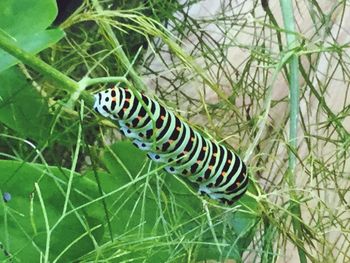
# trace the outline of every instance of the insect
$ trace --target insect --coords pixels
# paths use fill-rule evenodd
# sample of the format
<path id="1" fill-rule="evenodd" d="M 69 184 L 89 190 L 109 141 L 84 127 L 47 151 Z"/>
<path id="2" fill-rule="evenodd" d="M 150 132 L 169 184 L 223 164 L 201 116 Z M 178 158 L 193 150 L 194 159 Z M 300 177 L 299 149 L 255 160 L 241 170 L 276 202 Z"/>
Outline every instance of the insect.
<path id="1" fill-rule="evenodd" d="M 226 147 L 204 137 L 186 123 L 182 121 L 173 113 L 154 100 L 140 93 L 118 87 L 115 87 L 101 92 L 94 95 L 95 99 L 94 110 L 103 116 L 117 121 L 119 127 L 122 134 L 133 140 L 134 145 L 147 152 L 148 157 L 154 161 L 167 164 L 165 170 L 172 174 L 182 175 L 191 181 L 197 183 L 199 187 L 199 193 L 225 204 L 231 205 L 245 193 L 248 183 L 248 178 L 245 165 L 241 159 L 232 151 L 226 148 Z"/>

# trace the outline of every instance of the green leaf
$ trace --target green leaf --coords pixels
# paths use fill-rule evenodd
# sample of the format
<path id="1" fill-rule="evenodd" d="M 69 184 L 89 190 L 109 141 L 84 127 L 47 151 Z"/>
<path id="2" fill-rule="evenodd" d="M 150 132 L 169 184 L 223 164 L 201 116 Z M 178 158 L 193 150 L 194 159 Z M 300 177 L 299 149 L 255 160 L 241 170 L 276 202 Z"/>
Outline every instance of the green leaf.
<path id="1" fill-rule="evenodd" d="M 40 258 L 45 252 L 46 245 L 47 231 L 42 209 L 39 200 L 39 194 L 35 191 L 34 182 L 38 184 L 44 204 L 50 228 L 58 221 L 62 214 L 67 186 L 67 182 L 70 172 L 65 169 L 21 162 L 0 160 L 0 193 L 11 193 L 11 200 L 7 202 L 0 201 L 0 239 L 7 251 L 13 255 L 18 261 L 27 262 L 40 262 Z M 50 241 L 49 258 L 51 263 L 65 248 L 69 249 L 62 255 L 60 262 L 70 262 L 94 249 L 94 240 L 99 241 L 103 235 L 102 216 L 94 216 L 92 212 L 99 208 L 99 204 L 93 204 L 65 215 L 57 226 L 50 234 Z M 97 197 L 95 189 L 89 180 L 75 173 L 68 211 L 86 203 Z"/>
<path id="2" fill-rule="evenodd" d="M 13 36 L 18 35 L 28 35 L 36 33 L 36 32 L 45 30 L 50 25 L 57 15 L 57 6 L 55 0 L 38 0 L 34 1 L 30 0 L 23 0 L 19 1 L 15 0 L 2 0 L 0 3 L 1 16 L 0 19 L 0 27 L 9 34 Z"/>
<path id="3" fill-rule="evenodd" d="M 54 44 L 64 36 L 64 32 L 59 29 L 46 30 L 51 24 L 57 15 L 57 8 L 55 0 L 38 0 L 34 1 L 30 0 L 23 0 L 19 1 L 15 0 L 2 0 L 0 3 L 0 33 L 7 35 L 11 39 L 13 40 L 13 44 L 29 52 L 36 53 Z M 0 49 L 0 72 L 13 65 L 18 62 L 16 59 Z"/>
<path id="4" fill-rule="evenodd" d="M 107 192 L 131 184 L 128 188 L 107 199 L 109 210 L 113 216 L 112 225 L 114 233 L 122 236 L 118 248 L 129 252 L 118 260 L 130 260 L 137 262 L 144 260 L 148 262 L 163 262 L 171 259 L 174 254 L 179 255 L 174 262 L 182 262 L 188 257 L 187 252 L 177 246 L 179 235 L 182 240 L 190 240 L 186 244 L 192 241 L 196 260 L 208 260 L 235 259 L 239 261 L 242 253 L 252 240 L 250 233 L 251 227 L 256 224 L 256 217 L 250 215 L 244 207 L 237 212 L 223 217 L 223 210 L 215 210 L 211 211 L 213 219 L 214 230 L 219 240 L 226 240 L 225 246 L 222 246 L 222 255 L 218 250 L 208 225 L 206 216 L 203 212 L 201 200 L 189 190 L 188 182 L 181 179 L 176 179 L 174 175 L 166 174 L 152 174 L 144 167 L 145 159 L 145 154 L 130 143 L 125 141 L 114 144 L 104 153 L 103 162 L 111 174 L 100 178 L 102 187 Z M 242 201 L 246 206 L 252 207 L 257 204 L 248 198 Z M 133 183 L 134 179 L 145 174 L 146 172 L 150 173 L 144 180 Z M 122 244 L 124 239 L 127 245 L 130 239 L 140 241 L 133 243 L 132 247 Z M 166 230 L 159 219 L 161 217 L 168 225 Z M 157 261 L 156 255 L 162 254 L 162 258 Z M 226 231 L 224 226 L 227 222 L 230 228 Z M 157 165 L 151 165 L 150 171 L 155 169 Z M 144 195 L 146 199 L 145 204 L 141 202 Z M 170 229 L 176 229 L 173 236 Z M 108 250 L 117 249 L 112 245 Z M 141 257 L 139 261 L 135 259 Z M 175 252 L 178 248 L 179 252 Z"/>
<path id="5" fill-rule="evenodd" d="M 230 214 L 220 209 L 211 209 L 213 228 L 222 248 L 220 254 L 198 197 L 194 196 L 183 182 L 170 175 L 154 174 L 154 166 L 145 165 L 145 154 L 128 142 L 118 142 L 106 151 L 102 159 L 110 173 L 96 171 L 103 190 L 111 225 L 114 242 L 110 242 L 105 212 L 101 200 L 96 200 L 99 196 L 92 171 L 87 172 L 84 176 L 74 173 L 68 211 L 73 211 L 66 215 L 50 236 L 49 260 L 53 261 L 67 248 L 66 252 L 60 258 L 60 262 L 83 261 L 93 261 L 97 258 L 106 258 L 113 257 L 116 261 L 149 262 L 182 262 L 189 259 L 204 260 L 240 259 L 240 254 L 251 241 L 251 236 L 247 235 L 250 222 L 257 222 L 255 217 L 250 218 L 244 213 L 246 208 L 254 208 L 255 204 L 246 199 L 241 202 L 247 205 L 237 213 Z M 5 249 L 19 260 L 29 262 L 38 262 L 41 255 L 45 254 L 47 230 L 38 194 L 33 184 L 38 183 L 50 228 L 61 218 L 70 171 L 62 168 L 12 161 L 0 161 L 0 193 L 11 193 L 12 197 L 8 202 L 0 202 L 0 239 Z M 100 225 L 94 232 L 90 229 Z M 231 228 L 227 228 L 227 222 L 231 224 Z M 246 237 L 249 242 L 241 242 Z"/>
<path id="6" fill-rule="evenodd" d="M 59 29 L 52 29 L 44 31 L 35 33 L 29 36 L 18 36 L 14 45 L 18 46 L 27 51 L 31 53 L 35 54 L 51 46 L 55 43 L 59 41 L 65 34 Z M 0 51 L 0 72 L 1 72 L 14 65 L 18 63 L 18 61 L 16 58 L 1 50 Z"/>
<path id="7" fill-rule="evenodd" d="M 145 152 L 139 150 L 128 141 L 123 141 L 112 145 L 109 150 L 105 150 L 103 161 L 105 165 L 111 174 L 113 174 L 117 177 L 124 178 L 128 179 L 129 173 L 133 177 L 140 173 L 145 162 L 147 160 Z M 124 169 L 127 168 L 127 170 Z"/>
<path id="8" fill-rule="evenodd" d="M 230 225 L 235 233 L 237 233 L 237 242 L 241 254 L 248 247 L 254 237 L 255 233 L 258 223 L 261 219 L 260 215 L 259 204 L 256 199 L 248 195 L 244 195 L 237 204 L 241 206 L 238 211 L 232 214 L 232 216 L 229 220 Z M 256 194 L 256 191 L 251 184 L 248 187 L 248 191 L 252 192 Z"/>
<path id="9" fill-rule="evenodd" d="M 13 68 L 0 73 L 0 81 L 1 85 L 0 92 L 0 122 L 14 130 L 22 137 L 28 138 L 27 137 L 39 140 L 45 140 L 49 134 L 49 130 L 51 119 L 49 113 L 47 104 L 32 86 L 17 69 Z"/>

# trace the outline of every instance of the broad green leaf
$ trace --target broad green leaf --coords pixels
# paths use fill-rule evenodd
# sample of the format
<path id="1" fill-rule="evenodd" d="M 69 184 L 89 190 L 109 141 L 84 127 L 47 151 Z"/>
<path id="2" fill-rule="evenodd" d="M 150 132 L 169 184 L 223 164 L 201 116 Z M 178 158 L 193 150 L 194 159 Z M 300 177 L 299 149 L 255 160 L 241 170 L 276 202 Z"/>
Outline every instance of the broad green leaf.
<path id="1" fill-rule="evenodd" d="M 18 133 L 22 137 L 28 138 L 27 137 L 39 140 L 44 140 L 48 137 L 51 118 L 49 113 L 47 104 L 32 86 L 17 69 L 13 68 L 0 73 L 0 122 L 1 122 Z"/>
<path id="2" fill-rule="evenodd" d="M 37 32 L 42 31 L 49 27 L 57 15 L 57 6 L 55 0 L 19 0 L 1 0 L 0 3 L 0 27 L 10 35 L 14 36 L 19 35 L 28 35 L 33 34 Z"/>
<path id="3" fill-rule="evenodd" d="M 7 37 L 13 41 L 13 44 L 25 50 L 34 54 L 54 44 L 64 36 L 64 31 L 57 29 L 45 30 L 51 25 L 57 14 L 57 10 L 56 1 L 52 0 L 38 0 L 34 1 L 30 0 L 0 0 L 0 33 L 9 36 Z M 0 49 L 0 72 L 13 65 L 18 61 L 16 59 Z"/>
<path id="4" fill-rule="evenodd" d="M 14 161 L 0 160 L 0 190 L 2 194 L 7 193 L 11 194 L 11 199 L 7 202 L 0 201 L 0 239 L 7 250 L 19 260 L 23 262 L 39 262 L 41 257 L 45 252 L 48 233 L 46 227 L 42 206 L 40 205 L 38 193 L 35 189 L 34 183 L 38 183 L 44 204 L 50 229 L 59 220 L 62 214 L 67 186 L 67 182 L 70 172 L 65 169 Z M 89 180 L 75 173 L 68 208 L 69 214 L 65 215 L 54 230 L 50 233 L 49 258 L 51 263 L 61 253 L 68 248 L 58 262 L 68 262 L 76 259 L 94 249 L 94 242 L 98 242 L 102 238 L 103 228 L 101 218 L 103 214 L 97 217 L 92 215 L 91 211 L 98 210 L 100 206 L 96 203 L 74 211 L 75 208 L 88 202 L 97 197 L 95 188 Z"/>
<path id="5" fill-rule="evenodd" d="M 237 243 L 240 248 L 240 253 L 243 253 L 245 248 L 249 245 L 254 237 L 256 228 L 261 218 L 260 215 L 259 205 L 256 199 L 247 195 L 245 195 L 239 200 L 238 204 L 240 207 L 238 211 L 233 214 L 229 221 L 230 225 L 235 233 L 237 233 L 237 239 L 238 237 Z M 256 193 L 256 192 L 251 183 L 248 187 L 248 191 Z"/>
<path id="6" fill-rule="evenodd" d="M 75 211 L 64 218 L 55 230 L 51 233 L 50 240 L 49 258 L 51 262 L 70 244 L 74 245 L 60 258 L 61 262 L 76 261 L 91 261 L 113 257 L 116 262 L 126 261 L 139 262 L 182 262 L 189 259 L 202 260 L 216 260 L 231 259 L 240 260 L 240 255 L 250 242 L 251 236 L 247 235 L 247 225 L 242 224 L 246 220 L 253 222 L 257 219 L 246 217 L 242 208 L 238 213 L 230 214 L 220 209 L 210 209 L 213 227 L 220 244 L 222 254 L 219 252 L 205 213 L 199 200 L 182 181 L 170 175 L 152 173 L 156 166 L 149 166 L 144 153 L 127 142 L 118 142 L 106 151 L 102 159 L 109 172 L 96 171 L 103 193 L 110 222 L 114 242 L 111 242 L 105 211 L 101 200 L 96 200 L 99 196 L 93 171 L 87 172 L 83 177 L 75 173 L 73 179 L 69 210 Z M 40 253 L 45 253 L 46 233 L 45 222 L 34 183 L 38 183 L 42 196 L 50 227 L 52 227 L 62 215 L 65 193 L 70 172 L 65 169 L 12 161 L 0 161 L 0 168 L 3 172 L 0 176 L 0 193 L 11 193 L 12 199 L 6 203 L 0 201 L 0 240 L 4 242 L 4 247 L 18 259 L 37 263 Z M 88 237 L 89 229 L 102 223 L 103 227 L 99 228 Z M 93 246 L 93 238 L 98 243 L 99 249 Z M 247 238 L 249 242 L 243 245 L 242 238 Z M 83 235 L 87 236 L 78 241 L 78 237 Z M 31 197 L 34 203 L 31 207 Z"/>
<path id="7" fill-rule="evenodd" d="M 50 29 L 52 30 L 41 31 L 29 36 L 27 35 L 19 35 L 16 40 L 13 44 L 20 47 L 24 50 L 33 54 L 35 54 L 51 46 L 60 40 L 65 34 L 59 29 Z M 0 51 L 0 73 L 10 67 L 19 62 L 16 58 L 1 50 Z"/>

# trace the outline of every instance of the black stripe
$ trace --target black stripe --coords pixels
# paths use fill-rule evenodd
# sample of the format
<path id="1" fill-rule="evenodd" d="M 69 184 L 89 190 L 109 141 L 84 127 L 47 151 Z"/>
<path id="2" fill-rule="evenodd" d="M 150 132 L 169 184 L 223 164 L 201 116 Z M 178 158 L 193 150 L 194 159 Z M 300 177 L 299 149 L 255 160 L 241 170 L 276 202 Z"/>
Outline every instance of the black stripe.
<path id="1" fill-rule="evenodd" d="M 229 169 L 231 164 L 229 163 L 228 162 L 229 159 L 233 160 L 232 159 L 233 156 L 231 151 L 227 150 L 227 155 L 225 161 L 224 159 L 225 164 L 222 170 L 221 169 L 221 173 L 223 172 L 227 173 L 227 172 Z M 215 187 L 219 186 L 224 179 L 227 178 L 226 181 L 228 181 L 228 175 L 226 174 L 227 175 L 223 176 L 222 175 L 218 177 L 217 181 L 215 183 Z"/>
<path id="2" fill-rule="evenodd" d="M 163 126 L 162 129 L 160 133 L 156 139 L 158 142 L 162 137 L 163 139 L 163 137 L 169 129 L 170 126 L 172 121 L 171 114 L 170 115 L 167 111 L 166 123 L 164 128 Z"/>
<path id="3" fill-rule="evenodd" d="M 197 136 L 197 133 L 196 136 L 197 138 L 196 143 L 192 149 L 191 148 L 190 155 L 185 163 L 182 163 L 182 165 L 184 165 L 192 161 L 192 160 L 194 156 L 197 152 L 198 151 L 198 147 L 199 143 L 202 138 L 201 136 Z"/>
<path id="4" fill-rule="evenodd" d="M 193 175 L 199 166 L 198 163 L 196 163 L 192 165 L 190 169 L 190 171 Z"/>
<path id="5" fill-rule="evenodd" d="M 150 129 L 146 131 L 146 138 L 149 139 L 150 139 L 153 134 L 153 129 Z"/>
<path id="6" fill-rule="evenodd" d="M 232 179 L 232 177 L 236 174 L 240 164 L 240 163 L 244 164 L 243 163 L 239 157 L 234 153 L 233 154 L 235 157 L 235 162 L 233 167 L 231 171 L 228 175 L 225 182 L 222 186 L 224 186 L 228 184 L 229 184 Z M 239 179 L 239 178 L 241 174 L 241 172 L 237 179 L 238 181 Z M 231 150 L 230 152 L 232 153 Z"/>
<path id="7" fill-rule="evenodd" d="M 190 127 L 189 131 L 190 129 L 190 135 L 186 145 L 183 151 L 185 151 L 190 152 L 190 151 L 193 147 L 193 143 L 191 139 L 191 138 L 195 136 L 193 131 Z M 179 160 L 176 161 L 176 163 L 179 163 L 183 160 L 179 158 L 181 158 L 186 154 L 182 153 L 181 153 L 175 158 Z"/>
<path id="8" fill-rule="evenodd" d="M 111 104 L 111 109 L 113 112 L 116 106 L 116 101 L 112 101 Z"/>
<path id="9" fill-rule="evenodd" d="M 131 93 L 126 89 L 124 89 L 125 98 L 127 99 L 128 97 L 130 100 L 131 96 Z"/>
<path id="10" fill-rule="evenodd" d="M 205 147 L 207 147 L 207 145 L 206 140 L 202 137 L 201 137 L 203 142 L 202 147 L 200 150 L 199 156 L 198 156 L 197 160 L 202 162 L 201 163 L 202 165 L 206 162 L 203 162 L 203 159 L 205 155 L 205 152 L 208 151 L 208 147 L 207 150 L 205 151 L 202 149 Z M 192 165 L 190 169 L 190 170 L 193 175 L 200 166 L 198 163 L 196 163 Z"/>
<path id="11" fill-rule="evenodd" d="M 180 127 L 181 129 L 181 123 L 179 119 L 175 116 L 175 127 L 172 134 L 171 135 L 169 139 L 172 140 L 176 140 L 178 137 L 180 133 L 181 132 L 177 130 L 177 127 Z"/>
<path id="12" fill-rule="evenodd" d="M 134 118 L 131 122 L 131 125 L 134 127 L 136 127 L 139 122 L 139 119 L 138 118 Z"/>
<path id="13" fill-rule="evenodd" d="M 218 150 L 220 151 L 220 156 L 222 156 L 224 155 L 224 151 L 221 146 L 222 145 L 218 145 L 214 143 L 212 143 L 213 147 L 214 145 L 213 154 L 216 153 L 218 153 L 217 149 Z M 205 180 L 206 179 L 210 179 L 209 178 L 212 173 L 215 175 L 217 171 L 216 170 L 215 171 L 216 167 L 213 167 L 214 170 L 207 170 L 204 175 Z M 217 157 L 212 157 L 210 164 L 210 166 L 214 166 L 216 162 Z"/>
<path id="14" fill-rule="evenodd" d="M 122 106 L 124 103 L 123 99 L 124 100 L 123 92 L 120 91 L 119 94 L 119 112 L 116 114 L 118 115 L 120 119 L 122 119 L 124 114 Z"/>
<path id="15" fill-rule="evenodd" d="M 209 150 L 207 146 L 206 140 L 201 136 L 203 144 L 202 143 L 202 148 L 200 149 L 200 153 L 198 157 L 199 162 L 200 161 L 204 161 L 203 160 L 205 156 L 206 151 L 208 151 Z M 205 148 L 206 148 L 206 150 L 202 149 Z"/>
<path id="16" fill-rule="evenodd" d="M 110 112 L 106 105 L 103 105 L 102 109 L 103 107 L 103 111 L 104 109 L 107 113 L 111 113 Z"/>
<path id="17" fill-rule="evenodd" d="M 111 91 L 111 95 L 112 97 L 116 97 L 116 92 L 113 88 Z"/>
<path id="18" fill-rule="evenodd" d="M 184 143 L 184 139 L 187 133 L 187 131 L 185 125 L 184 126 L 181 122 L 181 125 L 183 125 L 183 129 L 182 132 L 181 137 L 177 142 L 173 150 L 168 153 L 172 153 L 175 152 L 179 147 L 180 149 L 181 144 Z"/>
<path id="19" fill-rule="evenodd" d="M 128 116 L 125 117 L 125 119 L 129 119 L 135 112 L 139 104 L 139 102 L 136 98 L 135 96 L 131 110 L 129 112 Z"/>
<path id="20" fill-rule="evenodd" d="M 244 182 L 240 182 L 242 183 L 237 187 L 237 186 L 236 182 L 238 181 L 232 182 L 232 183 L 227 189 L 226 187 L 225 193 L 228 194 L 232 194 L 237 192 L 243 188 L 247 186 L 249 179 L 247 178 L 245 178 Z"/>
<path id="21" fill-rule="evenodd" d="M 146 114 L 147 113 L 143 105 L 142 106 L 139 112 L 139 116 L 144 117 Z M 152 113 L 152 110 L 151 111 Z"/>
<path id="22" fill-rule="evenodd" d="M 161 119 L 161 116 L 164 116 L 166 119 L 167 113 L 167 112 L 163 107 L 159 105 L 160 109 L 160 115 L 156 121 L 156 128 L 159 129 L 162 127 L 164 120 Z"/>
<path id="23" fill-rule="evenodd" d="M 223 180 L 224 178 L 225 177 L 220 174 L 217 178 L 214 185 L 216 188 Z"/>
<path id="24" fill-rule="evenodd" d="M 142 94 L 141 95 L 142 99 L 147 106 L 149 103 L 149 98 L 145 96 Z"/>

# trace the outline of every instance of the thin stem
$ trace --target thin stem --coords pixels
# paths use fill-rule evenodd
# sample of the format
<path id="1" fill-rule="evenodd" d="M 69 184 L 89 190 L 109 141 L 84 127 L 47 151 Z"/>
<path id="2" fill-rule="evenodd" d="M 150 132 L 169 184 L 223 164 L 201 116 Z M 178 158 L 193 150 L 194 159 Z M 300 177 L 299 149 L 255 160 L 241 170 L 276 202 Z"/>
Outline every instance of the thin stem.
<path id="1" fill-rule="evenodd" d="M 291 57 L 289 63 L 290 73 L 289 71 L 290 91 L 290 125 L 289 144 L 291 149 L 289 152 L 289 167 L 291 174 L 294 174 L 296 163 L 296 158 L 295 154 L 297 147 L 297 137 L 299 102 L 299 70 L 298 57 L 294 52 Z M 286 32 L 287 44 L 287 49 L 292 50 L 297 45 L 297 41 L 296 37 L 294 33 L 295 30 L 294 25 L 293 8 L 292 4 L 290 0 L 280 0 Z"/>
<path id="2" fill-rule="evenodd" d="M 109 77 L 91 78 L 84 78 L 78 83 L 83 83 L 83 86 L 86 87 L 94 85 L 100 83 L 114 83 L 121 82 L 125 83 L 130 86 L 131 86 L 131 83 L 124 77 L 114 77 L 113 76 Z"/>
<path id="3" fill-rule="evenodd" d="M 0 48 L 15 57 L 23 63 L 37 71 L 55 82 L 60 85 L 60 88 L 68 92 L 68 93 L 72 93 L 76 92 L 79 88 L 79 84 L 75 81 L 54 68 L 40 59 L 26 51 L 16 46 L 16 43 L 10 39 L 1 32 L 0 33 Z M 88 92 L 84 91 L 81 94 L 81 96 L 85 101 L 87 105 L 92 105 L 93 101 L 93 98 Z"/>
<path id="4" fill-rule="evenodd" d="M 50 235 L 51 235 L 48 218 L 45 205 L 42 197 L 39 185 L 35 181 L 35 187 L 36 191 L 38 194 L 39 201 L 41 206 L 44 218 L 46 231 L 46 236 L 47 234 L 46 241 L 46 246 L 45 250 L 44 261 L 45 263 L 49 262 L 50 241 Z"/>
<path id="5" fill-rule="evenodd" d="M 129 72 L 130 76 L 134 82 L 135 86 L 138 90 L 144 90 L 145 88 L 144 84 L 141 79 L 137 72 L 135 71 L 130 62 L 128 58 L 122 48 L 116 48 L 121 46 L 117 38 L 114 33 L 112 28 L 109 24 L 104 22 L 99 23 L 101 27 L 106 33 L 107 37 L 111 40 L 110 42 L 113 48 L 115 48 L 115 52 L 117 56 L 117 57 L 122 63 L 125 69 Z M 97 12 L 103 12 L 103 8 L 102 7 L 97 0 L 93 0 L 93 5 Z"/>
<path id="6" fill-rule="evenodd" d="M 264 104 L 264 113 L 260 116 L 257 126 L 256 124 L 257 130 L 256 135 L 254 139 L 252 144 L 249 147 L 243 159 L 244 162 L 248 162 L 255 149 L 259 142 L 264 130 L 265 130 L 266 126 L 266 124 L 270 110 L 272 98 L 272 94 L 273 88 L 279 74 L 293 54 L 293 52 L 289 52 L 285 54 L 281 58 L 280 62 L 276 65 L 274 72 L 272 76 L 271 81 L 267 88 L 266 97 Z"/>
<path id="7" fill-rule="evenodd" d="M 294 53 L 291 57 L 289 63 L 289 73 L 290 97 L 290 115 L 289 144 L 290 148 L 289 151 L 288 174 L 287 179 L 289 186 L 291 189 L 291 212 L 301 219 L 301 212 L 299 203 L 296 202 L 296 194 L 293 189 L 295 188 L 296 168 L 297 139 L 298 120 L 299 108 L 299 64 L 297 55 Z M 281 8 L 284 22 L 284 26 L 286 30 L 287 48 L 289 50 L 296 48 L 297 42 L 295 31 L 295 26 L 292 0 L 280 0 Z M 292 219 L 293 228 L 299 238 L 302 239 L 302 230 L 300 222 L 297 220 Z M 307 262 L 305 252 L 298 246 L 298 251 L 300 262 Z"/>
<path id="8" fill-rule="evenodd" d="M 83 100 L 81 104 L 80 115 L 80 121 L 78 129 L 77 141 L 75 150 L 72 163 L 72 166 L 70 170 L 70 173 L 68 182 L 66 195 L 62 215 L 65 215 L 67 210 L 69 200 L 72 187 L 73 179 L 77 164 L 80 150 L 81 143 L 82 125 L 81 126 L 83 116 L 84 102 Z"/>

